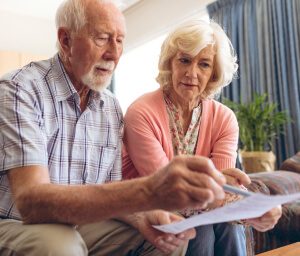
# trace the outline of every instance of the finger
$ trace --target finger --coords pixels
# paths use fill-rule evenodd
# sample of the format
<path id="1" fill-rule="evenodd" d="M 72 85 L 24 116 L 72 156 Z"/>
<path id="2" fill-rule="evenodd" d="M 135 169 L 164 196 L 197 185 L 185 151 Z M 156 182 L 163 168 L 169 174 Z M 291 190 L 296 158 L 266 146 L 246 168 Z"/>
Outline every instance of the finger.
<path id="1" fill-rule="evenodd" d="M 268 221 L 256 220 L 250 220 L 246 223 L 248 223 L 254 226 L 264 227 L 271 226 L 275 224 L 275 221 L 271 220 L 273 221 L 267 220 Z"/>
<path id="2" fill-rule="evenodd" d="M 193 194 L 190 195 L 197 200 L 196 201 L 201 198 L 198 196 L 202 194 L 205 199 L 206 197 L 206 203 L 210 203 L 214 201 L 216 199 L 222 199 L 226 196 L 225 195 L 223 188 L 211 177 L 205 174 L 201 173 L 194 172 L 189 175 L 186 179 L 187 182 L 191 185 L 190 188 L 193 192 L 191 193 L 197 193 L 197 195 L 193 197 Z M 198 193 L 196 192 L 199 191 Z"/>
<path id="3" fill-rule="evenodd" d="M 172 245 L 177 247 L 183 245 L 183 244 L 188 242 L 188 241 L 196 236 L 196 232 L 195 229 L 189 229 L 176 235 L 170 234 L 166 234 L 162 236 L 162 238 L 166 244 Z"/>
<path id="4" fill-rule="evenodd" d="M 215 197 L 213 193 L 210 189 L 200 188 L 195 187 L 191 187 L 189 193 L 190 193 L 190 197 L 192 201 L 196 203 L 193 205 L 196 210 L 197 207 L 195 206 L 199 206 L 200 209 L 204 208 L 206 206 L 211 203 L 215 201 Z"/>
<path id="5" fill-rule="evenodd" d="M 181 245 L 187 241 L 185 240 L 181 240 L 183 239 L 178 238 L 174 235 L 173 234 L 169 234 L 167 235 L 162 238 L 167 245 L 168 243 L 168 245 L 177 247 Z"/>
<path id="6" fill-rule="evenodd" d="M 196 237 L 196 231 L 193 227 L 192 229 L 189 229 L 176 235 L 176 237 L 177 237 L 182 240 L 185 241 L 192 239 Z"/>
<path id="7" fill-rule="evenodd" d="M 193 228 L 186 230 L 180 233 L 176 234 L 176 238 L 177 238 L 182 241 L 184 241 L 184 242 L 193 238 L 196 236 L 196 230 Z M 180 215 L 172 213 L 168 213 L 170 214 L 170 218 L 171 222 L 174 222 L 179 221 L 184 219 L 185 218 Z"/>
<path id="8" fill-rule="evenodd" d="M 240 185 L 239 181 L 231 176 L 230 176 L 226 174 L 224 174 L 224 175 L 226 179 L 226 184 L 228 184 L 234 186 L 239 187 Z"/>
<path id="9" fill-rule="evenodd" d="M 160 211 L 158 212 L 159 214 L 157 216 L 157 222 L 159 225 L 170 224 L 172 222 L 171 217 L 172 215 L 172 218 L 175 218 L 172 213 L 165 211 Z"/>
<path id="10" fill-rule="evenodd" d="M 209 159 L 205 157 L 197 156 L 184 156 L 185 158 L 186 166 L 193 171 L 198 172 L 204 173 L 212 178 L 220 185 L 224 185 L 226 181 L 226 180 L 223 174 L 216 169 L 212 161 Z"/>
<path id="11" fill-rule="evenodd" d="M 174 222 L 179 221 L 185 219 L 184 217 L 178 214 L 174 214 L 176 213 L 169 212 L 169 218 L 171 222 Z"/>
<path id="12" fill-rule="evenodd" d="M 184 239 L 182 239 L 172 234 L 166 234 L 164 233 L 160 236 L 164 243 L 164 245 L 167 244 L 173 245 L 177 247 L 177 246 L 181 245 L 188 240 L 194 237 L 196 233 L 194 229 L 190 229 L 186 231 L 181 233 L 184 233 Z M 183 217 L 176 214 L 170 212 L 166 212 L 160 211 L 159 214 L 157 221 L 160 225 L 166 224 L 170 224 L 171 222 L 178 221 L 184 219 Z"/>
<path id="13" fill-rule="evenodd" d="M 243 185 L 245 186 L 250 184 L 251 183 L 251 179 L 250 178 L 247 174 L 240 170 L 236 168 L 230 168 L 222 171 L 223 174 L 226 175 L 230 176 L 235 179 L 236 179 L 239 184 L 239 185 Z"/>
<path id="14" fill-rule="evenodd" d="M 246 223 L 250 225 L 256 229 L 256 230 L 261 231 L 265 231 L 274 228 L 274 227 L 277 222 L 278 221 L 270 220 L 271 219 L 264 220 L 261 218 L 255 218 L 257 219 L 252 219 L 246 220 Z"/>
<path id="15" fill-rule="evenodd" d="M 260 232 L 265 232 L 274 228 L 274 226 L 253 226 L 253 228 Z"/>
<path id="16" fill-rule="evenodd" d="M 267 223 L 269 224 L 265 223 L 258 223 L 254 225 L 252 225 L 253 227 L 254 228 L 259 231 L 264 232 L 268 230 L 273 229 L 275 225 L 274 226 L 274 222 L 273 224 Z"/>
<path id="17" fill-rule="evenodd" d="M 164 234 L 160 236 L 154 241 L 154 245 L 159 249 L 165 252 L 170 252 L 175 251 L 178 247 L 183 245 L 183 244 L 187 243 L 188 240 L 181 239 L 176 237 L 176 235 L 170 234 Z"/>
<path id="18" fill-rule="evenodd" d="M 179 247 L 176 246 L 171 244 L 165 240 L 161 238 L 160 238 L 155 245 L 157 248 L 165 253 L 170 253 L 174 251 Z"/>
<path id="19" fill-rule="evenodd" d="M 282 215 L 282 211 L 281 206 L 276 206 L 278 207 L 273 208 L 269 211 L 262 215 L 261 217 L 252 219 L 252 221 L 257 221 L 255 222 L 261 223 L 276 224 L 281 216 Z"/>
<path id="20" fill-rule="evenodd" d="M 167 244 L 167 243 L 171 245 L 177 246 L 177 247 L 188 241 L 190 239 L 195 237 L 196 233 L 195 229 L 189 229 L 185 231 L 179 234 L 181 234 L 181 235 L 165 234 L 164 234 L 161 236 L 165 243 Z M 169 212 L 160 212 L 158 222 L 161 224 L 168 224 L 172 222 L 177 221 L 184 219 L 182 216 Z"/>

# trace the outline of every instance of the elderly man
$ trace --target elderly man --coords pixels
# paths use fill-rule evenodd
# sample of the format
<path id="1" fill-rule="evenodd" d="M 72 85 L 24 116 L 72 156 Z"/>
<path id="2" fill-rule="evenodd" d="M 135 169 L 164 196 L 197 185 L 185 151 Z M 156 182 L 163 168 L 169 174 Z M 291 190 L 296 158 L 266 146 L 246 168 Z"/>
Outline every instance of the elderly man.
<path id="1" fill-rule="evenodd" d="M 0 82 L 1 89 L 0 100 L 0 200 L 0 255 L 159 255 L 163 253 L 171 253 L 175 255 L 183 255 L 187 241 L 195 236 L 195 231 L 191 229 L 177 235 L 164 234 L 152 228 L 152 224 L 166 224 L 178 219 L 180 217 L 163 210 L 173 210 L 188 207 L 204 207 L 215 199 L 221 199 L 225 196 L 221 186 L 226 181 L 208 159 L 199 157 L 177 157 L 165 167 L 151 176 L 130 181 L 118 182 L 121 178 L 121 145 L 123 124 L 121 111 L 116 99 L 105 89 L 110 82 L 111 77 L 121 55 L 125 33 L 124 17 L 112 2 L 103 0 L 68 0 L 62 4 L 57 13 L 57 29 L 59 53 L 51 59 L 30 64 L 5 76 Z"/>

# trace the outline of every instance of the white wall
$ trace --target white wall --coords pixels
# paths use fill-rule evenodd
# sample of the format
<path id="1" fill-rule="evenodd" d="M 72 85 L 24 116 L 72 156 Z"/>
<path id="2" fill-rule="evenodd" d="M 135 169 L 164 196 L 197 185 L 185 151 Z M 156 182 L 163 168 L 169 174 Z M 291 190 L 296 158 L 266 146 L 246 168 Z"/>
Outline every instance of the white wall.
<path id="1" fill-rule="evenodd" d="M 12 51 L 28 53 L 39 55 L 52 56 L 56 51 L 55 47 L 56 39 L 56 31 L 54 21 L 26 16 L 21 15 L 5 11 L 0 11 L 0 29 L 1 33 L 0 48 L 1 51 Z"/>
<path id="2" fill-rule="evenodd" d="M 125 43 L 125 52 L 130 50 L 159 36 L 166 33 L 182 22 L 196 15 L 206 14 L 206 6 L 216 0 L 142 0 L 124 12 L 128 29 Z"/>
<path id="3" fill-rule="evenodd" d="M 128 32 L 125 42 L 125 52 L 153 39 L 163 34 L 175 25 L 199 12 L 204 11 L 207 4 L 215 0 L 142 0 L 124 12 L 126 20 Z M 0 1 L 0 29 L 1 33 L 0 46 L 0 50 L 11 51 L 17 51 L 41 55 L 53 55 L 56 51 L 55 45 L 56 39 L 56 33 L 54 21 L 54 14 L 52 15 L 53 10 L 49 7 L 47 12 L 51 13 L 52 20 L 48 17 L 44 19 L 36 17 L 31 17 L 29 13 L 23 16 L 9 11 L 10 9 L 4 11 Z M 36 7 L 29 0 L 27 9 Z"/>
<path id="4" fill-rule="evenodd" d="M 158 88 L 159 84 L 154 80 L 158 73 L 158 66 L 157 68 L 159 57 L 161 45 L 166 36 L 161 36 L 126 53 L 121 57 L 120 61 L 115 73 L 115 79 L 116 87 L 115 93 L 120 103 L 122 109 L 124 113 L 125 113 L 129 105 L 137 98 L 144 93 L 152 91 Z"/>

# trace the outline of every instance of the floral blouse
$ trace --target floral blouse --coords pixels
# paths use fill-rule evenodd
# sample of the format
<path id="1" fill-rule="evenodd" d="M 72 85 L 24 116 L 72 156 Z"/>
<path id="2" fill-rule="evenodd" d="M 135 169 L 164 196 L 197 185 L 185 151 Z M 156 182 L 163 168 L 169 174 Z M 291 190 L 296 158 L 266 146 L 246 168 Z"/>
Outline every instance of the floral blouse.
<path id="1" fill-rule="evenodd" d="M 192 115 L 191 122 L 185 135 L 180 119 L 180 115 L 178 110 L 166 94 L 164 94 L 164 99 L 166 104 L 166 108 L 169 116 L 169 124 L 173 147 L 174 155 L 178 155 L 182 154 L 189 155 L 194 155 L 196 150 L 197 140 L 199 131 L 202 109 L 201 104 L 194 108 Z M 200 209 L 196 209 L 188 208 L 180 212 L 183 216 L 187 217 L 193 215 L 201 213 L 204 210 Z"/>
<path id="2" fill-rule="evenodd" d="M 196 147 L 200 124 L 201 114 L 201 103 L 195 108 L 193 110 L 191 122 L 185 135 L 180 121 L 180 117 L 178 109 L 165 94 L 164 100 L 165 99 L 167 111 L 169 116 L 169 124 L 173 147 L 174 155 L 186 154 L 193 155 L 195 154 Z"/>
<path id="3" fill-rule="evenodd" d="M 174 155 L 178 155 L 182 154 L 189 155 L 195 155 L 200 125 L 202 111 L 202 107 L 201 103 L 196 107 L 193 110 L 191 122 L 185 135 L 183 129 L 180 119 L 180 115 L 178 110 L 165 92 L 164 93 L 164 98 L 166 105 L 167 112 L 169 117 L 169 124 L 173 147 Z M 226 204 L 240 199 L 240 196 L 226 193 L 225 198 L 222 202 L 215 207 L 204 209 L 199 209 L 187 208 L 180 212 L 183 216 L 188 217 L 194 215 L 200 214 L 201 212 L 209 210 Z"/>

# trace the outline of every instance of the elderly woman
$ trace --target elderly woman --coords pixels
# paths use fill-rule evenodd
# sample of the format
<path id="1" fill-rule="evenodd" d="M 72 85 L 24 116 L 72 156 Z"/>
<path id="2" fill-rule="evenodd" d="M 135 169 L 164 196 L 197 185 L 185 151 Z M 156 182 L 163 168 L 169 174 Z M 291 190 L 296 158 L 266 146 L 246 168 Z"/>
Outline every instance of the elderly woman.
<path id="1" fill-rule="evenodd" d="M 123 174 L 125 179 L 148 175 L 164 166 L 176 155 L 183 154 L 199 155 L 209 157 L 217 169 L 223 172 L 231 185 L 242 186 L 251 182 L 247 175 L 234 168 L 236 163 L 236 154 L 238 139 L 238 124 L 234 113 L 227 107 L 213 99 L 218 92 L 232 81 L 238 67 L 231 43 L 222 28 L 217 23 L 195 20 L 182 25 L 167 37 L 162 46 L 159 64 L 159 74 L 156 81 L 160 84 L 160 89 L 144 95 L 138 99 L 129 107 L 125 116 L 125 126 L 123 156 Z M 230 223 L 224 223 L 198 227 L 196 238 L 189 243 L 188 255 L 246 255 L 245 235 L 243 226 Z M 269 212 L 261 219 L 255 219 L 248 222 L 260 230 L 265 230 L 273 227 L 282 213 L 279 207 Z M 216 203 L 205 209 L 185 209 L 180 212 L 187 217 L 239 198 L 228 194 L 225 201 Z"/>

